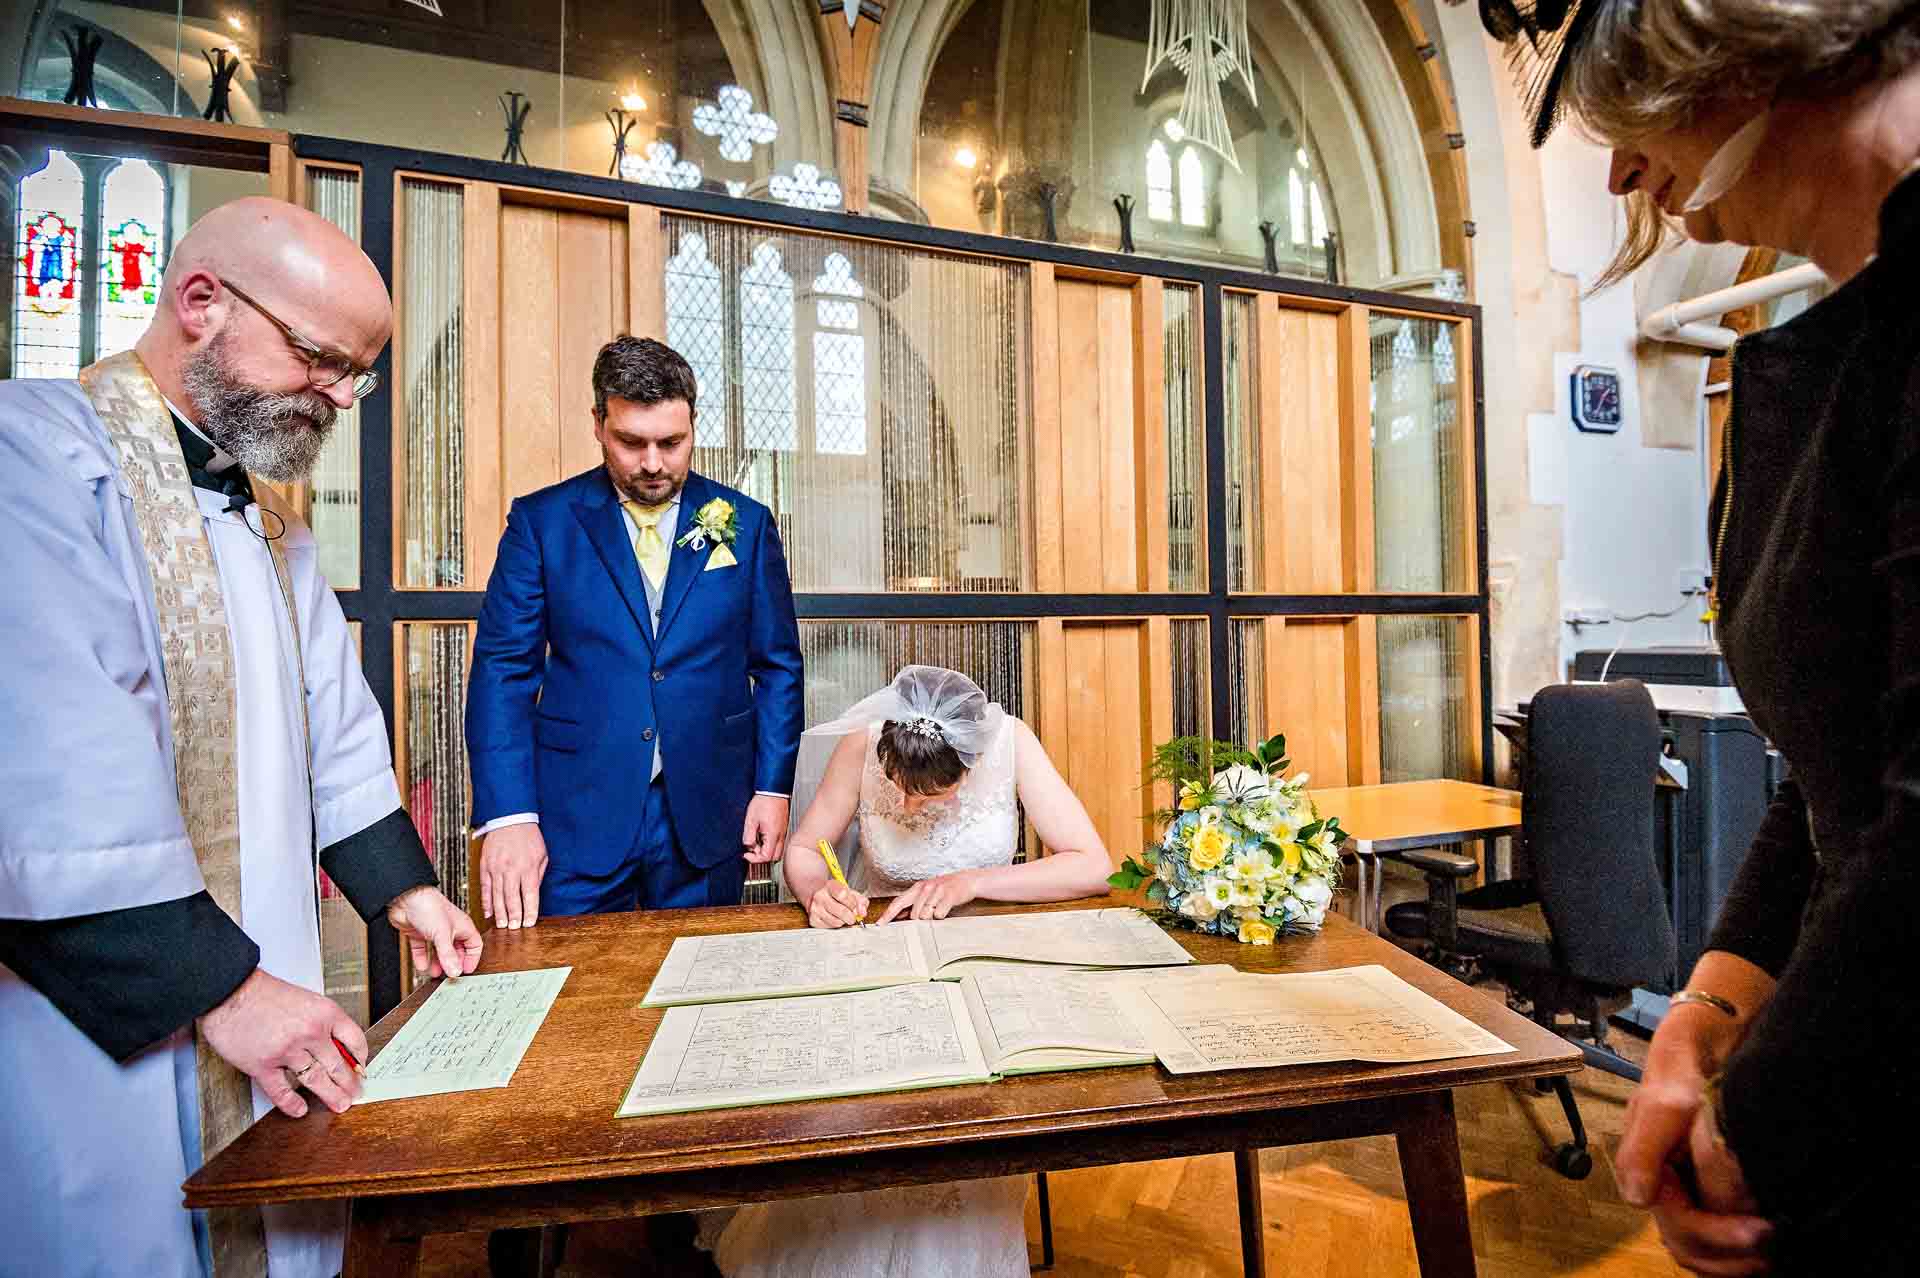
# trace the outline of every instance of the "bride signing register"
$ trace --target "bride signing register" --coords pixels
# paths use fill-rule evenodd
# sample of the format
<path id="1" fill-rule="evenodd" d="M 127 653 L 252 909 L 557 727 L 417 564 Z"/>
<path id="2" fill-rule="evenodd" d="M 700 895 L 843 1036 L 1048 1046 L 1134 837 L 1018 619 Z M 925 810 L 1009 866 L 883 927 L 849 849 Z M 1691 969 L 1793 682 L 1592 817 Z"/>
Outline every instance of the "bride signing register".
<path id="1" fill-rule="evenodd" d="M 939 919 L 969 901 L 1047 902 L 1105 894 L 1112 865 L 1089 816 L 1029 728 L 959 672 L 915 664 L 839 718 L 803 735 L 797 767 L 795 800 L 813 794 L 789 842 L 785 865 L 786 885 L 816 928 L 846 927 L 867 919 L 870 897 L 892 896 L 880 919 Z M 733 1213 L 714 1241 L 715 1261 L 728 1278 L 777 1278 L 835 1274 L 1009 1277 L 1028 1273 L 1024 1216 L 1028 1178 L 1011 1177 L 751 1205 Z M 1012 862 L 1022 807 L 1050 854 L 1019 865 Z M 823 841 L 852 850 L 847 887 L 835 882 L 817 846 Z"/>

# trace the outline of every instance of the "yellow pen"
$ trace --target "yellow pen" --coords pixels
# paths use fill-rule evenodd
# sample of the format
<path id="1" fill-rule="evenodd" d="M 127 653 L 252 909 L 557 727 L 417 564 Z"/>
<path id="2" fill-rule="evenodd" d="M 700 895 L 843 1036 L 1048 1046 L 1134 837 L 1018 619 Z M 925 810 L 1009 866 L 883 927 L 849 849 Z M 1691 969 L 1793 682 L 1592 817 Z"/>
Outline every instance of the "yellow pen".
<path id="1" fill-rule="evenodd" d="M 851 890 L 834 850 L 828 841 L 822 839 L 818 845 L 818 849 L 833 880 L 843 887 Z M 862 927 L 867 926 L 864 919 L 856 925 Z"/>

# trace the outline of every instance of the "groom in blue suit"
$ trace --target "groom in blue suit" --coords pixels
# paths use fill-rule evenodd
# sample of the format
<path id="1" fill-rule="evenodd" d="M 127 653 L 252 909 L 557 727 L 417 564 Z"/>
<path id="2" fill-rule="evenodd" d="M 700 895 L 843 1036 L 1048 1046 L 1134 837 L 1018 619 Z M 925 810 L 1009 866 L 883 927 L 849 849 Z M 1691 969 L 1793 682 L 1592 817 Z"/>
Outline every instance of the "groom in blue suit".
<path id="1" fill-rule="evenodd" d="M 533 926 L 539 915 L 738 904 L 748 862 L 776 860 L 782 852 L 802 716 L 802 667 L 791 587 L 778 530 L 767 507 L 691 471 L 697 383 L 685 359 L 658 341 L 622 335 L 602 348 L 593 367 L 594 425 L 605 465 L 514 501 L 478 621 L 466 711 L 484 914 L 505 927 Z"/>

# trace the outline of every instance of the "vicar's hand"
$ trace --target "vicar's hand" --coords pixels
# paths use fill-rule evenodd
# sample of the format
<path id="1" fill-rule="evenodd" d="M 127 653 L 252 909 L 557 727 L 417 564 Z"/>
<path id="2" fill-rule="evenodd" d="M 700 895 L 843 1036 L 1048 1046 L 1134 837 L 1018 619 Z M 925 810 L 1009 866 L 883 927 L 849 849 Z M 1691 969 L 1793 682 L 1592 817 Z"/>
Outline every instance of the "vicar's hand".
<path id="1" fill-rule="evenodd" d="M 870 903 L 867 897 L 837 882 L 829 880 L 816 890 L 808 904 L 808 921 L 810 926 L 817 928 L 836 928 L 856 925 L 864 922 Z"/>
<path id="2" fill-rule="evenodd" d="M 1616 1174 L 1624 1199 L 1632 1205 L 1651 1208 L 1656 1202 L 1663 1168 L 1684 1160 L 1690 1132 L 1701 1107 L 1705 1081 L 1732 1052 L 1744 1032 L 1744 1025 L 1713 1007 L 1690 1003 L 1672 1007 L 1663 1019 L 1650 1044 L 1642 1081 L 1629 1100 L 1625 1132 L 1615 1158 Z"/>
<path id="3" fill-rule="evenodd" d="M 198 1019 L 199 1032 L 214 1051 L 257 1084 L 272 1103 L 292 1118 L 302 1117 L 309 1107 L 296 1089 L 303 1086 L 335 1113 L 344 1113 L 360 1090 L 360 1081 L 333 1042 L 336 1037 L 361 1063 L 371 1058 L 362 1030 L 342 1008 L 326 997 L 284 981 L 256 968 L 228 998 Z"/>
<path id="4" fill-rule="evenodd" d="M 388 922 L 408 942 L 414 969 L 422 979 L 443 976 L 459 976 L 475 971 L 481 956 L 482 940 L 471 918 L 433 886 L 419 886 L 399 895 L 387 908 Z"/>
<path id="5" fill-rule="evenodd" d="M 480 869 L 483 918 L 492 919 L 496 925 L 513 929 L 534 926 L 538 919 L 540 886 L 548 863 L 547 849 L 538 822 L 526 822 L 497 828 L 482 837 Z"/>
<path id="6" fill-rule="evenodd" d="M 894 898 L 879 921 L 883 925 L 910 908 L 913 920 L 945 918 L 952 909 L 977 898 L 977 871 L 965 870 L 919 881 Z"/>
<path id="7" fill-rule="evenodd" d="M 750 802 L 745 819 L 742 838 L 745 858 L 749 863 L 764 863 L 778 861 L 783 854 L 788 831 L 789 800 L 784 797 L 757 793 Z"/>

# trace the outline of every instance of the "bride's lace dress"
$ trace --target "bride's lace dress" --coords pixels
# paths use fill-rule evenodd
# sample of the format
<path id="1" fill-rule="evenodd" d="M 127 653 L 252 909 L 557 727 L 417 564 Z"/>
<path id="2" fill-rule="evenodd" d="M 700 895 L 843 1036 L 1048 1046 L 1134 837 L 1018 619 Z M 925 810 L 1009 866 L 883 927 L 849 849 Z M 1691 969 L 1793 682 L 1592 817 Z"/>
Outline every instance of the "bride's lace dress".
<path id="1" fill-rule="evenodd" d="M 739 1209 L 721 1230 L 714 1247 L 715 1260 L 727 1278 L 1024 1278 L 1029 1273 L 1024 1213 L 1030 1177 L 1014 1176 L 759 1204 Z M 853 879 L 856 887 L 870 894 L 893 894 L 919 880 L 955 871 L 1009 863 L 1017 834 L 1013 721 L 1009 716 L 950 801 L 906 814 L 900 790 L 886 777 L 876 757 L 877 725 L 869 734 L 858 810 L 861 850 Z"/>

